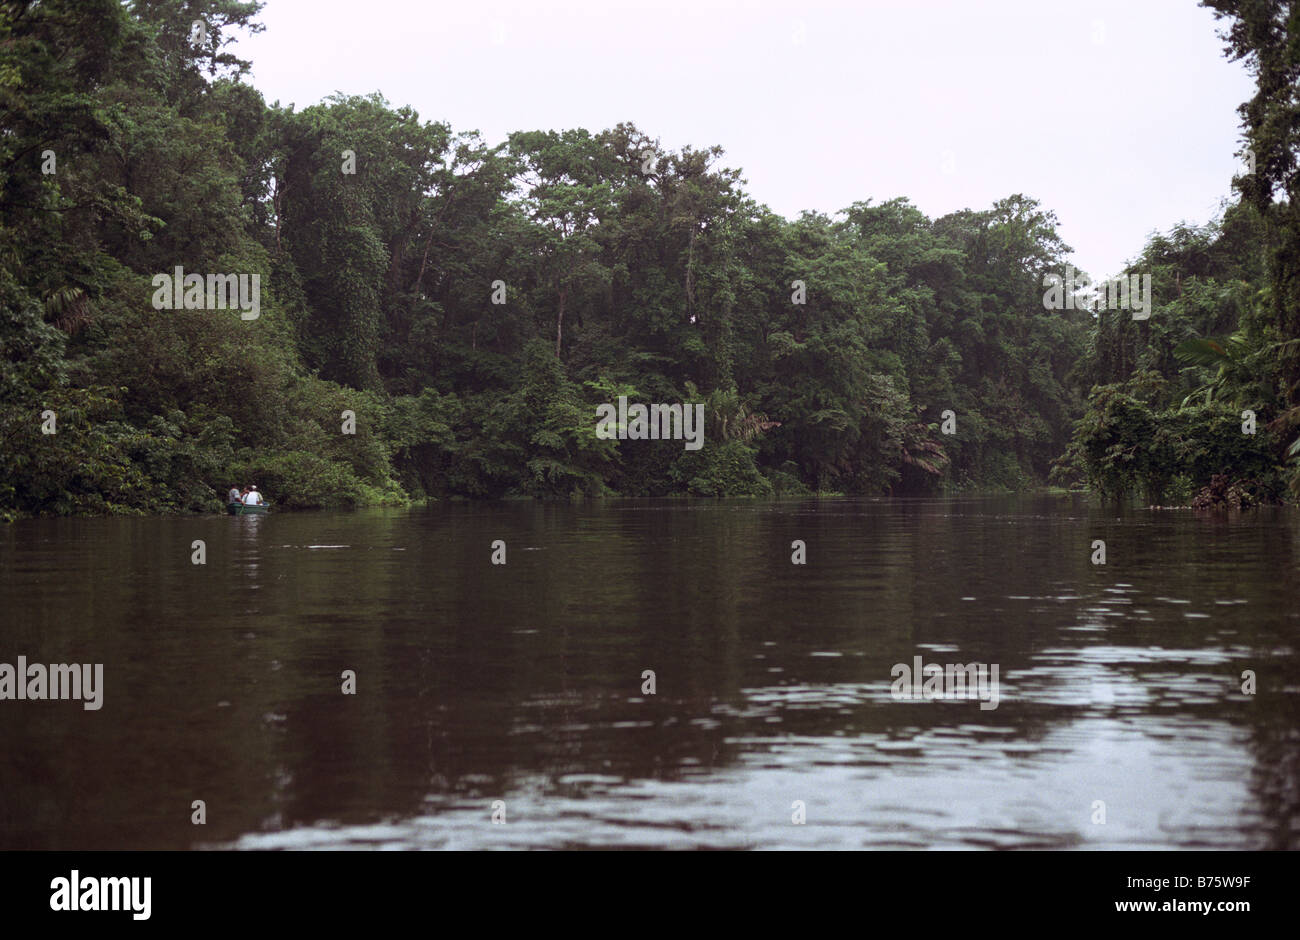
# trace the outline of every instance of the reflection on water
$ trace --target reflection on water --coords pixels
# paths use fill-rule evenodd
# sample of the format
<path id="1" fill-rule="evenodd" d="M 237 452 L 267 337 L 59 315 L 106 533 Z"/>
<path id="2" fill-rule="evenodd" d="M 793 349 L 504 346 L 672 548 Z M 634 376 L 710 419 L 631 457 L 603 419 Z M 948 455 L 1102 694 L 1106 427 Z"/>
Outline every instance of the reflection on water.
<path id="1" fill-rule="evenodd" d="M 1300 686 L 1297 663 L 1300 514 L 1285 509 L 1235 515 L 1103 510 L 1066 496 L 1012 499 L 444 504 L 408 512 L 151 519 L 33 520 L 0 530 L 0 662 L 104 662 L 104 708 L 92 713 L 70 702 L 0 702 L 0 848 L 312 847 L 805 847 L 1300 848 Z M 920 655 L 929 663 L 1000 663 L 1000 705 L 982 712 L 975 701 L 894 701 L 890 668 Z M 508 565 L 490 565 L 493 540 L 507 541 Z M 807 542 L 807 566 L 791 565 L 791 540 Z M 1106 540 L 1106 566 L 1091 565 L 1092 540 Z M 207 565 L 191 565 L 192 540 L 206 541 Z M 192 801 L 206 801 L 207 825 L 191 825 Z M 357 695 L 341 695 L 343 670 L 355 671 Z M 506 825 L 491 824 L 494 800 L 505 800 Z M 644 670 L 655 670 L 657 694 L 642 694 Z M 1242 694 L 1243 671 L 1255 672 L 1257 694 Z M 795 800 L 806 806 L 806 825 L 791 823 Z"/>

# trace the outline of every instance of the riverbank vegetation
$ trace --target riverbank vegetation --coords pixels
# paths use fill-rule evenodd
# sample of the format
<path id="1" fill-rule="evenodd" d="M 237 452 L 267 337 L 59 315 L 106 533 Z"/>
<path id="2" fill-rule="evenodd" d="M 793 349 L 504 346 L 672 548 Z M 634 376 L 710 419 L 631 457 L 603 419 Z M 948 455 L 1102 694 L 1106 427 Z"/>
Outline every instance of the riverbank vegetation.
<path id="1" fill-rule="evenodd" d="M 1069 262 L 1054 213 L 1023 193 L 931 220 L 904 198 L 785 220 L 749 194 L 718 148 L 669 150 L 631 123 L 604 130 L 525 130 L 493 143 L 372 95 L 335 97 L 299 111 L 265 101 L 228 45 L 240 31 L 257 30 L 257 2 L 50 0 L 0 3 L 0 515 L 215 510 L 226 486 L 254 481 L 283 508 L 332 507 L 448 497 L 923 493 L 965 488 L 1087 487 L 1105 496 L 1245 505 L 1300 494 L 1296 459 L 1300 406 L 1300 217 L 1296 213 L 1295 33 L 1258 28 L 1276 4 L 1221 2 L 1233 55 L 1258 64 L 1260 94 L 1243 112 L 1256 164 L 1217 219 L 1152 237 L 1130 268 L 1152 277 L 1154 306 L 1144 321 L 1123 310 L 1045 310 L 1043 278 Z M 707 444 L 696 452 L 665 442 L 598 439 L 595 407 L 623 395 L 636 402 L 705 402 Z M 262 290 L 256 320 L 231 310 L 155 309 L 153 277 L 179 267 L 201 274 L 258 273 Z"/>

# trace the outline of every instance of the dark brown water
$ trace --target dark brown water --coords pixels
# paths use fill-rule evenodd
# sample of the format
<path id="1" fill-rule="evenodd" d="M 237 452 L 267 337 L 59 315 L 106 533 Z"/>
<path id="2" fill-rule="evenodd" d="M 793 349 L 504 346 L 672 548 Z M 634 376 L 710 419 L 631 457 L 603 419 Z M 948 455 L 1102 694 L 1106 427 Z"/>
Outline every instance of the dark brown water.
<path id="1" fill-rule="evenodd" d="M 1227 516 L 1180 511 L 1105 511 L 1069 497 L 903 501 L 506 503 L 441 505 L 404 512 L 149 519 L 33 520 L 0 529 L 0 661 L 104 663 L 104 702 L 97 712 L 70 701 L 0 701 L 0 848 L 965 847 L 1300 847 L 1300 515 L 1289 509 Z M 981 711 L 978 701 L 895 701 L 890 669 L 919 655 L 927 662 L 999 664 L 999 707 Z M 808 565 L 791 565 L 791 540 L 807 542 Z M 507 542 L 507 565 L 489 564 L 494 539 Z M 1090 564 L 1093 539 L 1105 539 L 1107 565 Z M 207 565 L 191 564 L 192 540 L 206 541 Z M 356 671 L 357 695 L 341 694 L 342 671 Z M 192 825 L 192 801 L 206 801 L 207 825 Z M 642 694 L 643 670 L 655 670 L 657 694 Z M 1257 694 L 1242 694 L 1243 671 L 1255 671 Z M 495 800 L 504 800 L 505 825 L 492 824 Z M 804 801 L 806 824 L 792 823 L 794 801 Z"/>

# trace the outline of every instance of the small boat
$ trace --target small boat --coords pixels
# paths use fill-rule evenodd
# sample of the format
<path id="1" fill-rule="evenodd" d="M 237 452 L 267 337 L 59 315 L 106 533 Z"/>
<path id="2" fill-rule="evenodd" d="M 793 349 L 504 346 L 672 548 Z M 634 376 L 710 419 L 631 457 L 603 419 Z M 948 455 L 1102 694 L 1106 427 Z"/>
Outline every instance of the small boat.
<path id="1" fill-rule="evenodd" d="M 269 509 L 269 504 L 250 505 L 239 502 L 229 502 L 227 505 L 227 512 L 232 515 L 261 514 L 266 514 Z"/>

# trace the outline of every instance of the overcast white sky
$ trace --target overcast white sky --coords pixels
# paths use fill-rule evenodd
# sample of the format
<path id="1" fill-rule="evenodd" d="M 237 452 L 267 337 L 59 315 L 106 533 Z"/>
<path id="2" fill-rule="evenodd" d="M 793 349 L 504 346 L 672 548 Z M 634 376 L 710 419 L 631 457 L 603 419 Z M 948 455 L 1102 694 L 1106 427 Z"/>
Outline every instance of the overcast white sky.
<path id="1" fill-rule="evenodd" d="M 382 93 L 394 106 L 411 105 L 425 120 L 447 120 L 455 130 L 479 130 L 493 144 L 514 130 L 585 127 L 594 132 L 628 120 L 669 148 L 723 146 L 726 166 L 740 168 L 754 198 L 791 218 L 804 208 L 833 213 L 859 200 L 906 196 L 932 217 L 1022 191 L 1056 212 L 1076 265 L 1099 277 L 1115 272 L 1139 251 L 1147 235 L 1183 220 L 1202 223 L 1215 213 L 1239 167 L 1240 132 L 1236 108 L 1252 91 L 1243 65 L 1225 61 L 1213 16 L 1190 0 L 1008 0 L 741 2 L 737 0 L 464 0 L 269 0 L 260 17 L 267 31 L 240 43 L 238 52 L 253 61 L 253 82 L 269 100 L 305 107 L 332 93 Z"/>

